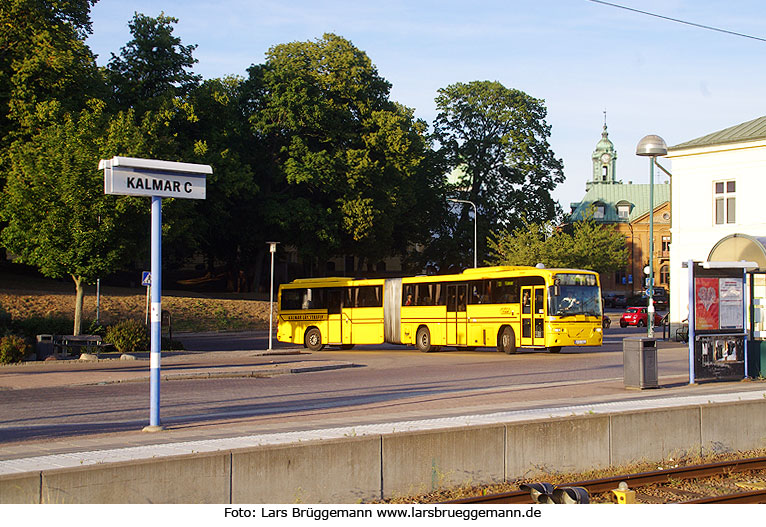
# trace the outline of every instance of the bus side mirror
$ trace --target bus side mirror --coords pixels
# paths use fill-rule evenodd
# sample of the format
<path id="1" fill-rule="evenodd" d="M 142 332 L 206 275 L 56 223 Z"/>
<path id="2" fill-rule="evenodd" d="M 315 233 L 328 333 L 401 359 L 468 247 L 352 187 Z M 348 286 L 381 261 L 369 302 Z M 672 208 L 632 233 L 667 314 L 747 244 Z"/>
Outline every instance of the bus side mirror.
<path id="1" fill-rule="evenodd" d="M 559 285 L 555 284 L 553 288 L 553 292 L 554 296 L 560 296 L 560 289 Z"/>

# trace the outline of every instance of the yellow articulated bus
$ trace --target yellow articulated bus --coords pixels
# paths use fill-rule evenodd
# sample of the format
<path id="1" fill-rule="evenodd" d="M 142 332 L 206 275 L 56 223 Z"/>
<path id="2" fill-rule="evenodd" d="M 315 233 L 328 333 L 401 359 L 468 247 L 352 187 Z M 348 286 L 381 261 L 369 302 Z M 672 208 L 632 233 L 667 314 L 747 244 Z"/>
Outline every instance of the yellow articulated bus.
<path id="1" fill-rule="evenodd" d="M 327 344 L 349 349 L 358 344 L 380 344 L 384 343 L 412 345 L 424 352 L 437 351 L 442 345 L 470 350 L 480 347 L 494 347 L 511 355 L 519 348 L 544 349 L 557 353 L 563 346 L 600 346 L 602 342 L 602 315 L 601 292 L 597 273 L 583 270 L 504 266 L 470 269 L 460 274 L 360 280 L 341 278 L 302 279 L 280 286 L 277 340 L 302 345 L 317 352 Z"/>

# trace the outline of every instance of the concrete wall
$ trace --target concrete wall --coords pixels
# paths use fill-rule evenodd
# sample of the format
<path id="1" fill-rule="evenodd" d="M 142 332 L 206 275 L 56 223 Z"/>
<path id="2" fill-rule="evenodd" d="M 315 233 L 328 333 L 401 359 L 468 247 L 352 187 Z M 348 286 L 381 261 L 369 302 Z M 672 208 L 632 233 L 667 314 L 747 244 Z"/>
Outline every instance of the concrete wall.
<path id="1" fill-rule="evenodd" d="M 504 478 L 504 467 L 503 452 L 505 441 L 505 426 L 474 427 L 446 430 L 388 435 L 383 436 L 381 457 L 382 465 L 382 495 L 386 497 L 409 496 L 455 485 L 502 482 Z"/>
<path id="2" fill-rule="evenodd" d="M 609 439 L 610 425 L 609 416 L 581 416 L 574 418 L 565 418 L 542 420 L 511 425 L 507 425 L 506 461 L 507 459 L 506 479 L 526 477 L 546 472 L 568 472 L 583 471 L 593 468 L 609 467 Z"/>
<path id="3" fill-rule="evenodd" d="M 225 453 L 183 456 L 138 462 L 128 462 L 81 467 L 42 472 L 41 503 L 61 504 L 100 503 L 106 504 L 113 503 L 145 504 L 150 503 L 228 503 L 230 498 L 230 453 Z"/>
<path id="4" fill-rule="evenodd" d="M 354 503 L 431 491 L 442 487 L 467 484 L 476 485 L 527 477 L 546 472 L 568 472 L 623 465 L 640 460 L 658 461 L 685 453 L 693 454 L 766 448 L 766 399 L 756 401 L 549 419 L 499 425 L 471 427 L 250 448 L 240 450 L 0 476 L 0 503 Z"/>
<path id="5" fill-rule="evenodd" d="M 379 498 L 381 485 L 380 436 L 373 436 L 340 440 L 315 442 L 249 449 L 232 452 L 232 503 L 355 503 Z"/>

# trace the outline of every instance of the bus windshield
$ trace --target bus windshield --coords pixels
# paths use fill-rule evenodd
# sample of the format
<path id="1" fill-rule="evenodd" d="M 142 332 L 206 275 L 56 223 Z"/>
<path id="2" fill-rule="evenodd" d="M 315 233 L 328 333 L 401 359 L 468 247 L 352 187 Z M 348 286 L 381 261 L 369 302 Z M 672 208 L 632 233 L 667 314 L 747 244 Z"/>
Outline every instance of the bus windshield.
<path id="1" fill-rule="evenodd" d="M 600 295 L 600 290 L 598 286 L 575 285 L 563 285 L 558 287 L 554 286 L 550 287 L 549 295 L 550 301 L 549 314 L 555 316 L 566 316 L 579 315 L 602 316 L 602 309 Z"/>

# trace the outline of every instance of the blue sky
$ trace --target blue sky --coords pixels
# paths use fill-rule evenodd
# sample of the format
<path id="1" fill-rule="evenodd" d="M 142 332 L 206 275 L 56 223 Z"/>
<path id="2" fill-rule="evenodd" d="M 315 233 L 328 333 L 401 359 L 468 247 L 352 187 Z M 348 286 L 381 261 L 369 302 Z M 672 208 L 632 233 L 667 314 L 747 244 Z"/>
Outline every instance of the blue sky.
<path id="1" fill-rule="evenodd" d="M 367 53 L 380 72 L 393 86 L 390 98 L 415 109 L 416 116 L 431 123 L 436 115 L 434 99 L 438 89 L 459 81 L 494 80 L 545 101 L 552 130 L 551 145 L 556 155 L 564 160 L 566 181 L 553 194 L 567 212 L 570 202 L 580 200 L 592 173 L 590 156 L 600 137 L 604 114 L 618 155 L 617 177 L 625 182 L 648 183 L 648 160 L 635 156 L 635 146 L 643 135 L 657 133 L 671 146 L 766 114 L 766 67 L 766 42 L 696 28 L 584 0 L 431 1 L 303 0 L 205 0 L 101 0 L 92 9 L 93 34 L 88 41 L 102 66 L 131 39 L 127 24 L 135 12 L 156 16 L 161 12 L 179 19 L 175 32 L 185 44 L 197 44 L 195 72 L 206 78 L 245 74 L 249 65 L 262 63 L 269 48 L 279 43 L 313 40 L 328 32 L 339 34 Z M 761 0 L 613 0 L 617 4 L 766 39 L 766 4 Z"/>

